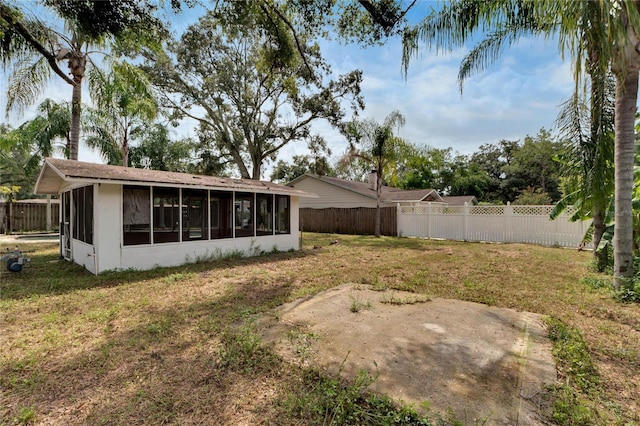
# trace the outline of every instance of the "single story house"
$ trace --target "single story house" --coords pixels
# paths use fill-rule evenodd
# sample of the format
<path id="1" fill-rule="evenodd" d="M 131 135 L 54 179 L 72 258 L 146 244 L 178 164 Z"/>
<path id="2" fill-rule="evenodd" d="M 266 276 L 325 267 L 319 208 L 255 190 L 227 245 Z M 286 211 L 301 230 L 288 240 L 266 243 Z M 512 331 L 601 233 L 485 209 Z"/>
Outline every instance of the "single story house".
<path id="1" fill-rule="evenodd" d="M 287 185 L 298 190 L 317 194 L 319 198 L 306 198 L 300 200 L 300 208 L 312 208 L 316 209 L 331 208 L 349 208 L 370 207 L 375 208 L 377 198 L 374 180 L 375 174 L 370 179 L 370 183 L 365 183 L 311 174 L 305 174 L 291 181 Z M 380 207 L 395 207 L 399 203 L 403 204 L 412 203 L 429 202 L 444 203 L 443 199 L 435 189 L 404 190 L 386 186 L 382 186 Z"/>
<path id="2" fill-rule="evenodd" d="M 161 266 L 174 266 L 198 260 L 223 256 L 227 253 L 241 253 L 249 255 L 265 250 L 285 250 L 299 249 L 299 199 L 316 196 L 297 189 L 268 182 L 138 169 L 51 158 L 47 158 L 36 183 L 36 194 L 60 194 L 60 226 L 61 256 L 81 265 L 95 275 L 108 270 L 138 269 L 143 270 Z"/>

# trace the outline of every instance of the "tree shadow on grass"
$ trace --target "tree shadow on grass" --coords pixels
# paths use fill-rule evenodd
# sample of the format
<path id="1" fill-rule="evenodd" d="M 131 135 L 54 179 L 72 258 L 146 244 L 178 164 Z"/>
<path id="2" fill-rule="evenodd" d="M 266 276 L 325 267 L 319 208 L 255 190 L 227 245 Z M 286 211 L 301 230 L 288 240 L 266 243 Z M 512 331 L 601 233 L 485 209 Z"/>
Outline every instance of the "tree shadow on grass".
<path id="1" fill-rule="evenodd" d="M 215 271 L 226 270 L 249 265 L 257 266 L 295 259 L 300 259 L 317 254 L 311 250 L 267 253 L 259 256 L 216 260 L 187 264 L 173 267 L 160 267 L 145 271 L 132 270 L 118 271 L 108 271 L 97 276 L 93 275 L 79 265 L 60 259 L 58 255 L 34 253 L 30 265 L 24 268 L 23 272 L 15 273 L 3 272 L 0 278 L 0 300 L 20 300 L 34 297 L 58 295 L 89 289 L 114 287 L 120 285 L 164 278 L 173 274 L 180 274 L 201 273 L 207 271 Z"/>
<path id="2" fill-rule="evenodd" d="M 8 357 L 0 368 L 0 383 L 7 394 L 6 412 L 0 412 L 3 418 L 9 419 L 17 416 L 21 407 L 32 407 L 39 420 L 54 424 L 74 423 L 93 424 L 201 424 L 206 423 L 233 424 L 234 419 L 251 418 L 251 410 L 276 394 L 277 384 L 285 373 L 280 359 L 268 350 L 255 347 L 251 336 L 236 332 L 237 327 L 251 320 L 253 313 L 261 312 L 290 296 L 291 288 L 286 282 L 276 282 L 266 279 L 262 282 L 248 278 L 226 289 L 223 294 L 207 297 L 189 304 L 163 305 L 160 297 L 151 305 L 141 305 L 129 316 L 130 324 L 117 316 L 98 321 L 84 336 L 75 336 L 81 351 L 73 345 L 54 351 L 54 355 L 34 348 L 34 354 L 18 359 Z M 261 264 L 255 258 L 250 264 Z M 237 339 L 230 345 L 228 339 Z"/>

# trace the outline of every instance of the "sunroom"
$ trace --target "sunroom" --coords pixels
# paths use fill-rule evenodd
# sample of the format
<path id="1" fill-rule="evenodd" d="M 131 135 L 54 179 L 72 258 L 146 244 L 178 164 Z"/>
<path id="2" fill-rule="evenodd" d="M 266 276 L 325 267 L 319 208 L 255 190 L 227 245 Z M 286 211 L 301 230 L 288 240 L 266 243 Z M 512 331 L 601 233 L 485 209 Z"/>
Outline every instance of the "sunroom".
<path id="1" fill-rule="evenodd" d="M 60 252 L 62 257 L 83 266 L 92 273 L 97 274 L 109 270 L 135 269 L 144 270 L 160 266 L 174 266 L 199 260 L 222 257 L 231 253 L 249 255 L 272 250 L 284 251 L 299 249 L 299 197 L 314 197 L 316 195 L 269 182 L 147 170 L 51 158 L 47 157 L 36 184 L 36 194 L 60 194 Z"/>

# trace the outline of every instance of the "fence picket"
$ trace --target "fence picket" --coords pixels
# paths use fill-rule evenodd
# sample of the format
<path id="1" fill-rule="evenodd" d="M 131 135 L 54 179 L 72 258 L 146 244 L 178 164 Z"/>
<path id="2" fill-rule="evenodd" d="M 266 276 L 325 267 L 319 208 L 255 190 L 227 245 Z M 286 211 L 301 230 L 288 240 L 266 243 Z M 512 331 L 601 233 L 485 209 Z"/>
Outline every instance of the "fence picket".
<path id="1" fill-rule="evenodd" d="M 582 221 L 570 222 L 569 218 L 573 215 L 573 211 L 567 211 L 553 221 L 548 218 L 553 206 L 443 206 L 429 203 L 426 207 L 422 205 L 402 206 L 397 209 L 398 235 L 464 241 L 477 241 L 511 243 L 529 243 L 550 246 L 575 247 L 580 244 L 590 223 Z"/>
<path id="2" fill-rule="evenodd" d="M 10 207 L 11 221 L 11 232 L 19 232 L 42 231 L 46 230 L 46 220 L 47 216 L 46 207 L 46 202 L 24 202 L 19 201 L 11 203 Z M 0 202 L 0 232 L 4 233 L 8 232 L 7 227 L 6 206 L 6 202 Z M 52 200 L 51 212 L 52 220 L 52 226 L 56 229 L 59 222 L 59 200 Z"/>
<path id="3" fill-rule="evenodd" d="M 375 222 L 376 208 L 326 208 L 322 209 L 304 208 L 300 208 L 300 230 L 310 232 L 348 234 L 367 235 L 373 235 L 375 232 Z M 383 207 L 380 212 L 381 214 L 381 235 L 397 236 L 397 219 L 398 215 L 396 207 Z"/>

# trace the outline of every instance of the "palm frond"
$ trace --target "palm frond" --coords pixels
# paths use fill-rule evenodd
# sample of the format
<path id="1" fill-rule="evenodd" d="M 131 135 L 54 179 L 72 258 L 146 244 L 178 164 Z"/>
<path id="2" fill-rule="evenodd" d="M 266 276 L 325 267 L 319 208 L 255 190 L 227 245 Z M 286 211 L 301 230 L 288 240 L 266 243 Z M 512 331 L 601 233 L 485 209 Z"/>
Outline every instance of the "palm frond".
<path id="1" fill-rule="evenodd" d="M 51 70 L 45 58 L 40 58 L 33 62 L 21 62 L 17 64 L 9 80 L 7 92 L 7 102 L 6 109 L 7 113 L 11 110 L 15 108 L 22 114 L 25 108 L 33 104 L 34 101 L 38 99 L 46 87 L 51 75 Z"/>

